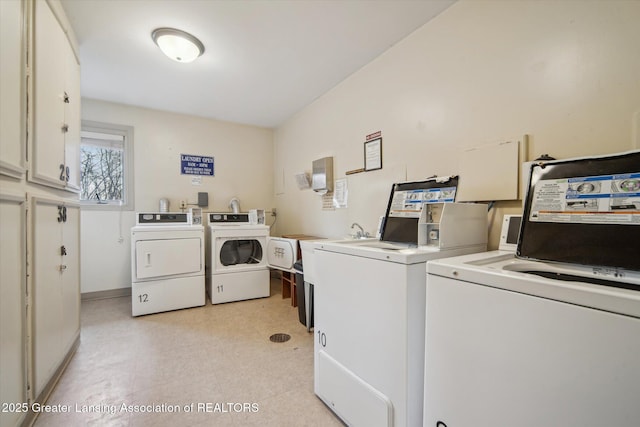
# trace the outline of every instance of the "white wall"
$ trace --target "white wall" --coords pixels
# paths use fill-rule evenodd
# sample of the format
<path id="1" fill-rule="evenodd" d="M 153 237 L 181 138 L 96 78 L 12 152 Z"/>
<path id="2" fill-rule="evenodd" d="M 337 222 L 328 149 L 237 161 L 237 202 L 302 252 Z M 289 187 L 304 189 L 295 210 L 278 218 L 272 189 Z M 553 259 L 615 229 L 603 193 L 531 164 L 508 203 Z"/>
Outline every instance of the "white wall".
<path id="1" fill-rule="evenodd" d="M 530 135 L 529 159 L 533 159 L 544 153 L 560 158 L 611 153 L 629 150 L 634 147 L 634 116 L 640 109 L 640 2 L 636 1 L 460 1 L 293 117 L 276 131 L 274 174 L 280 232 L 312 234 L 339 238 L 348 233 L 350 224 L 356 220 L 369 231 L 375 231 L 378 217 L 384 213 L 391 184 L 396 181 L 421 179 L 432 175 L 456 174 L 456 150 L 525 134 Z M 349 205 L 346 210 L 322 211 L 320 198 L 311 191 L 297 189 L 293 175 L 303 170 L 310 171 L 313 159 L 333 155 L 335 179 L 344 178 L 345 172 L 363 166 L 363 143 L 366 135 L 376 131 L 383 131 L 383 170 L 348 175 Z M 500 202 L 490 216 L 492 220 L 490 246 L 496 249 L 502 213 L 518 213 L 521 202 Z"/>
<path id="2" fill-rule="evenodd" d="M 273 208 L 273 132 L 269 129 L 242 125 L 88 99 L 82 99 L 82 119 L 130 126 L 134 126 L 134 159 L 135 205 L 134 211 L 112 212 L 83 210 L 81 229 L 82 258 L 81 263 L 81 281 L 83 293 L 117 289 L 130 287 L 130 229 L 135 223 L 135 211 L 158 211 L 159 198 L 169 198 L 172 211 L 179 211 L 179 200 L 197 201 L 197 192 L 209 192 L 209 211 L 228 211 L 228 202 L 234 196 L 239 198 L 244 211 L 254 208 Z M 180 154 L 204 155 L 215 157 L 215 177 L 202 177 L 202 186 L 192 185 L 191 175 L 180 175 Z"/>

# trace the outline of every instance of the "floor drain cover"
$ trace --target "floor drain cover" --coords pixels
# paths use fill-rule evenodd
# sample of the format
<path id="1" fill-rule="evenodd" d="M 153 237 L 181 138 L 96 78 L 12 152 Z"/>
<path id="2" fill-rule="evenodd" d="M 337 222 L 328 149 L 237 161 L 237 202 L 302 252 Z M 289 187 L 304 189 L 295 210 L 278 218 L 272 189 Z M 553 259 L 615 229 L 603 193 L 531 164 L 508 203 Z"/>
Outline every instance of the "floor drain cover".
<path id="1" fill-rule="evenodd" d="M 277 333 L 270 336 L 270 341 L 280 343 L 288 341 L 291 337 L 290 335 L 282 333 Z"/>

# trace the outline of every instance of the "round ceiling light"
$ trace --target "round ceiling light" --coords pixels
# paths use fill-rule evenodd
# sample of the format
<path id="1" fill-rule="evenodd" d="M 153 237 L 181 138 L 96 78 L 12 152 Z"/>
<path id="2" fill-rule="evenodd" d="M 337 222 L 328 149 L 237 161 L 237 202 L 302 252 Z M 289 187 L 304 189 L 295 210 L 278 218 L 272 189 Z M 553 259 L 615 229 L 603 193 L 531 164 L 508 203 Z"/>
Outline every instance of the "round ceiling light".
<path id="1" fill-rule="evenodd" d="M 204 53 L 204 45 L 197 38 L 190 34 L 183 31 L 171 28 L 158 28 L 152 32 L 152 38 L 165 55 L 178 62 L 186 63 L 191 62 Z"/>

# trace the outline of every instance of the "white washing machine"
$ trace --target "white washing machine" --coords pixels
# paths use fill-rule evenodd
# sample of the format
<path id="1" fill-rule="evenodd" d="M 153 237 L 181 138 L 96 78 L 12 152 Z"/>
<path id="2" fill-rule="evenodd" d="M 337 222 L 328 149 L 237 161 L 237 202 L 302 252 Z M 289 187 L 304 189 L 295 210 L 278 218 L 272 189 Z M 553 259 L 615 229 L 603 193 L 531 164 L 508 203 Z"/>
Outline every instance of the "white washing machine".
<path id="1" fill-rule="evenodd" d="M 314 391 L 347 425 L 372 427 L 379 426 L 416 426 L 422 424 L 423 402 L 424 347 L 425 265 L 428 260 L 486 250 L 487 228 L 487 205 L 446 203 L 437 205 L 442 214 L 440 218 L 433 218 L 431 236 L 451 245 L 443 247 L 432 239 L 431 246 L 368 240 L 350 240 L 339 242 L 315 242 L 313 256 L 314 263 L 312 273 L 316 282 L 314 288 Z M 416 217 L 413 222 L 406 225 L 414 230 L 413 239 L 417 241 L 420 225 Z M 397 235 L 411 237 L 401 227 L 392 228 Z M 459 230 L 464 230 L 459 240 L 453 237 Z"/>
<path id="2" fill-rule="evenodd" d="M 204 227 L 200 225 L 192 225 L 189 214 L 183 213 L 137 213 L 137 225 L 131 228 L 131 253 L 132 297 L 132 315 L 136 316 L 204 305 L 205 295 Z"/>
<path id="3" fill-rule="evenodd" d="M 207 292 L 212 304 L 216 304 L 258 298 L 268 297 L 270 293 L 269 271 L 267 266 L 266 253 L 267 240 L 269 235 L 269 227 L 261 224 L 251 224 L 248 213 L 208 213 L 208 222 L 206 252 L 206 261 L 207 265 L 206 280 Z"/>
<path id="4" fill-rule="evenodd" d="M 515 253 L 499 251 L 427 262 L 424 427 L 545 426 L 592 427 L 639 425 L 640 415 L 640 260 L 638 253 L 640 238 L 640 150 L 616 155 L 549 162 L 532 166 Z"/>
<path id="5" fill-rule="evenodd" d="M 435 427 L 552 426 L 589 427 L 638 425 L 640 418 L 640 291 L 588 283 L 588 277 L 594 277 L 593 270 L 516 259 L 515 254 L 498 251 L 433 261 L 427 264 L 424 426 Z M 628 272 L 623 279 L 612 277 L 622 286 L 633 284 L 640 290 L 640 271 L 633 276 Z M 566 278 L 562 280 L 537 276 L 526 271 L 531 271 Z"/>

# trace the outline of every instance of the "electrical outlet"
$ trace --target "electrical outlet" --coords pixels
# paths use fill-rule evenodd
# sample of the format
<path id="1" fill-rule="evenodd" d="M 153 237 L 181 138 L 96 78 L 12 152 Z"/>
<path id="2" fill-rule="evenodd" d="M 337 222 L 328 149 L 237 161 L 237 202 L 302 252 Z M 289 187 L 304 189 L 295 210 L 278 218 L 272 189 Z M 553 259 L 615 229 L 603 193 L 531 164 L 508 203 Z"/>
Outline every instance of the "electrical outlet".
<path id="1" fill-rule="evenodd" d="M 180 209 L 186 209 L 187 205 L 186 201 L 182 200 L 180 202 Z"/>

